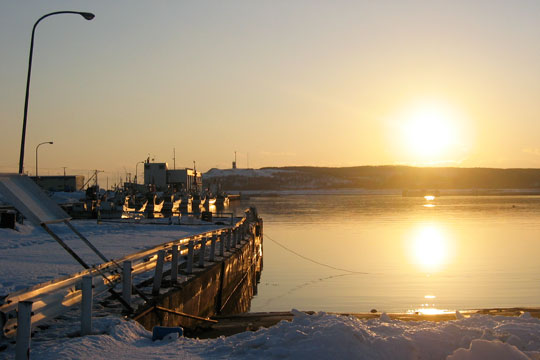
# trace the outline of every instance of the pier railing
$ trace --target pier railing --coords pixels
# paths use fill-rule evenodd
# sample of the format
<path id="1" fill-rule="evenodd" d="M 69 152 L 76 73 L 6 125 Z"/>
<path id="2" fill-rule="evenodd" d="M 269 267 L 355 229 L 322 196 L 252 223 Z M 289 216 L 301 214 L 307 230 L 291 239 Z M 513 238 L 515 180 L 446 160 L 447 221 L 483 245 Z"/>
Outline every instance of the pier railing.
<path id="1" fill-rule="evenodd" d="M 121 294 L 123 304 L 130 306 L 132 290 L 138 290 L 132 284 L 133 278 L 154 270 L 152 294 L 158 293 L 163 277 L 164 263 L 171 263 L 170 279 L 173 283 L 177 281 L 179 265 L 183 264 L 183 274 L 188 275 L 193 273 L 193 268 L 197 266 L 204 267 L 204 261 L 215 261 L 216 257 L 222 257 L 238 246 L 240 242 L 251 229 L 250 224 L 257 219 L 256 209 L 252 208 L 246 210 L 244 216 L 232 226 L 195 235 L 168 242 L 94 267 L 63 278 L 36 285 L 32 287 L 9 294 L 0 303 L 0 326 L 4 337 L 13 337 L 17 331 L 18 313 L 19 305 L 27 306 L 31 302 L 31 326 L 58 316 L 71 307 L 81 302 L 83 298 L 84 279 L 92 278 L 90 296 L 95 297 L 112 290 L 118 284 L 123 283 L 123 288 Z M 142 291 L 134 291 L 143 296 Z M 194 264 L 196 258 L 199 264 Z"/>

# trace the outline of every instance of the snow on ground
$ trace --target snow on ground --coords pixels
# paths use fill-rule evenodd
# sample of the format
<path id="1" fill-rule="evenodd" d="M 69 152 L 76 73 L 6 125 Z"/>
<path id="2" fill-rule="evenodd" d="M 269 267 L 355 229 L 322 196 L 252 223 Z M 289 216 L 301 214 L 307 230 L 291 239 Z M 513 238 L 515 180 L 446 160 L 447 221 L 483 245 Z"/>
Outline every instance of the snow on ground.
<path id="1" fill-rule="evenodd" d="M 443 322 L 421 322 L 380 319 L 362 320 L 352 317 L 319 313 L 309 315 L 293 310 L 295 316 L 292 322 L 283 321 L 272 327 L 254 332 L 246 332 L 225 338 L 203 340 L 173 337 L 152 343 L 151 334 L 135 322 L 109 317 L 95 319 L 94 328 L 100 335 L 70 338 L 60 335 L 58 339 L 43 341 L 33 341 L 31 345 L 31 356 L 40 359 L 167 359 L 277 359 L 436 359 L 465 360 L 540 359 L 540 321 L 525 314 L 520 317 L 511 317 L 480 315 Z M 3 353 L 8 356 L 14 350 L 10 348 Z"/>
<path id="2" fill-rule="evenodd" d="M 17 230 L 0 228 L 0 296 L 60 277 L 76 273 L 83 270 L 82 266 L 75 261 L 56 241 L 41 228 L 27 222 L 23 225 L 17 224 Z M 198 233 L 209 231 L 222 227 L 213 225 L 186 226 L 178 225 L 158 225 L 139 223 L 103 223 L 98 225 L 95 220 L 76 220 L 71 222 L 76 229 L 88 239 L 109 259 L 117 259 L 136 252 Z M 53 224 L 49 227 L 90 265 L 103 263 L 65 224 Z"/>

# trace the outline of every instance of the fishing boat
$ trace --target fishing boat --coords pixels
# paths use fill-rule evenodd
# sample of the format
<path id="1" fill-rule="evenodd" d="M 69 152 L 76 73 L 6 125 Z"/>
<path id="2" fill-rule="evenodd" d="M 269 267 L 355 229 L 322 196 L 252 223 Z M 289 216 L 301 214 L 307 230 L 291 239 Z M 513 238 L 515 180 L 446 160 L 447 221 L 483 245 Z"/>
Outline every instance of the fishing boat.
<path id="1" fill-rule="evenodd" d="M 223 192 L 221 192 L 217 194 L 216 199 L 216 203 L 215 201 L 216 207 L 227 207 L 229 204 L 229 198 L 227 194 Z"/>

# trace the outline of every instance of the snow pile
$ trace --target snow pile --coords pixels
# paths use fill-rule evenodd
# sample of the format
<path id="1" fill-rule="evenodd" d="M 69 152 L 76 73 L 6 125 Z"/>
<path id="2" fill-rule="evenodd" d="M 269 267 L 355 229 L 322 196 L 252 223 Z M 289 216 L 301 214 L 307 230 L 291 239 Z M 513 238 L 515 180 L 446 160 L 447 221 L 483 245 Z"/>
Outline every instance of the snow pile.
<path id="1" fill-rule="evenodd" d="M 151 333 L 145 330 L 138 324 L 111 317 L 96 319 L 96 330 L 105 334 L 32 343 L 32 356 L 42 359 L 90 358 L 95 359 L 163 359 L 167 358 L 236 359 L 270 359 L 279 358 L 302 359 L 436 359 L 465 360 L 488 359 L 492 360 L 509 359 L 540 359 L 540 320 L 529 316 L 513 317 L 478 315 L 457 320 L 437 323 L 390 320 L 384 315 L 384 319 L 360 320 L 356 318 L 320 313 L 309 315 L 293 310 L 295 316 L 292 322 L 283 321 L 273 327 L 252 332 L 245 332 L 226 338 L 203 340 L 183 338 L 151 342 Z"/>

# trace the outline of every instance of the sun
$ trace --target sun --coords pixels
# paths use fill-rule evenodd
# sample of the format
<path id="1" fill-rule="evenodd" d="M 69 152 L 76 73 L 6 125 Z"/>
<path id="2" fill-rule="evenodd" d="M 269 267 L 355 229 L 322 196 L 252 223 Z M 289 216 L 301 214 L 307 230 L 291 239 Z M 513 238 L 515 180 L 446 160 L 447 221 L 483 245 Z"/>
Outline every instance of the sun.
<path id="1" fill-rule="evenodd" d="M 451 116 L 445 109 L 434 105 L 427 106 L 417 109 L 410 113 L 404 125 L 405 129 L 404 135 L 410 149 L 417 155 L 440 155 L 454 143 L 456 135 Z"/>
<path id="2" fill-rule="evenodd" d="M 467 122 L 464 116 L 452 106 L 446 103 L 437 101 L 426 101 L 416 103 L 402 110 L 393 120 L 397 125 L 398 133 L 393 135 L 395 140 L 394 144 L 399 146 L 400 158 L 414 164 L 425 165 L 458 161 L 463 155 L 465 139 L 463 128 Z"/>

